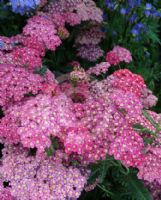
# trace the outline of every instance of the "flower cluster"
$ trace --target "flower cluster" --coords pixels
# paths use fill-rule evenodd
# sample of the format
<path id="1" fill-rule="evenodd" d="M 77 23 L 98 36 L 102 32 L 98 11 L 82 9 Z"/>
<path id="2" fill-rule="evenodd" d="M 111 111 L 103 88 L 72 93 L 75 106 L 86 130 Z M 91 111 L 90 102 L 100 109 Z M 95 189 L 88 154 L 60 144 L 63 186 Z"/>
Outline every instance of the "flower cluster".
<path id="1" fill-rule="evenodd" d="M 0 67 L 0 83 L 1 87 L 0 92 L 0 106 L 8 106 L 8 105 L 19 101 L 22 100 L 25 96 L 33 94 L 32 95 L 38 94 L 42 89 L 42 88 L 44 81 L 42 77 L 37 74 L 33 74 L 29 71 L 28 70 L 17 66 L 4 64 L 1 64 Z"/>
<path id="2" fill-rule="evenodd" d="M 86 72 L 89 74 L 93 74 L 98 76 L 99 75 L 103 73 L 105 74 L 108 70 L 111 65 L 107 62 L 102 62 L 98 64 L 94 67 L 92 67 Z"/>
<path id="3" fill-rule="evenodd" d="M 146 181 L 145 184 L 147 186 L 151 193 L 152 194 L 152 198 L 155 200 L 160 200 L 161 194 L 160 184 L 159 184 L 156 182 L 150 183 Z"/>
<path id="4" fill-rule="evenodd" d="M 56 34 L 57 32 L 54 25 L 51 20 L 50 20 L 44 15 L 36 16 L 35 16 L 29 19 L 27 25 L 24 27 L 23 32 L 24 35 L 27 36 L 35 37 L 38 41 L 45 44 L 46 48 L 54 51 L 58 45 L 59 46 L 61 44 L 61 40 L 60 39 Z"/>
<path id="5" fill-rule="evenodd" d="M 146 88 L 144 81 L 144 80 L 140 75 L 134 74 L 130 71 L 127 69 L 121 69 L 123 70 L 118 70 L 112 74 L 109 78 L 109 84 L 113 87 L 119 89 L 120 89 L 126 92 L 130 91 L 136 95 L 136 96 L 140 97 L 143 89 Z"/>
<path id="6" fill-rule="evenodd" d="M 119 46 L 115 46 L 111 51 L 107 53 L 106 57 L 106 61 L 110 63 L 112 65 L 116 66 L 121 62 L 130 63 L 132 61 L 132 57 L 130 51 L 124 48 Z"/>
<path id="7" fill-rule="evenodd" d="M 62 138 L 61 133 L 61 128 L 70 127 L 74 122 L 74 117 L 70 110 L 70 101 L 63 95 L 58 95 L 52 98 L 52 97 L 45 95 L 41 94 L 35 97 L 32 97 L 28 100 L 18 105 L 14 105 L 7 110 L 5 117 L 1 121 L 0 127 L 1 133 L 1 138 L 7 141 L 17 142 L 17 138 L 19 138 L 18 141 L 22 143 L 24 147 L 33 148 L 37 148 L 39 153 L 44 152 L 45 149 L 51 145 L 50 136 L 57 136 Z M 10 134 L 14 131 L 14 137 Z"/>
<path id="8" fill-rule="evenodd" d="M 4 111 L 4 116 L 0 122 L 0 139 L 6 144 L 21 144 L 22 148 L 26 148 L 26 153 L 31 149 L 36 149 L 36 157 L 30 157 L 24 158 L 24 154 L 18 153 L 14 159 L 15 152 L 18 147 L 14 146 L 14 153 L 7 153 L 2 160 L 1 172 L 5 181 L 10 181 L 10 186 L 9 190 L 12 196 L 19 198 L 23 195 L 32 195 L 32 197 L 28 196 L 24 198 L 35 200 L 44 190 L 46 199 L 53 195 L 63 195 L 58 198 L 70 198 L 77 199 L 84 186 L 86 179 L 82 182 L 82 185 L 77 192 L 78 186 L 72 186 L 73 191 L 66 191 L 62 192 L 62 183 L 69 189 L 68 185 L 63 182 L 67 180 L 62 176 L 63 172 L 61 169 L 65 169 L 64 163 L 70 166 L 71 162 L 75 161 L 82 165 L 87 167 L 89 163 L 95 163 L 101 159 L 105 159 L 107 154 L 122 162 L 126 167 L 135 167 L 139 171 L 138 176 L 139 178 L 152 183 L 155 181 L 161 185 L 159 173 L 160 169 L 160 131 L 159 126 L 161 115 L 146 110 L 146 116 L 143 111 L 147 105 L 145 101 L 148 96 L 144 90 L 148 90 L 141 76 L 133 73 L 126 69 L 116 71 L 105 79 L 100 81 L 96 80 L 90 82 L 89 74 L 94 74 L 98 75 L 107 71 L 110 65 L 107 61 L 90 68 L 87 72 L 81 68 L 79 63 L 73 62 L 74 69 L 70 74 L 69 78 L 70 82 L 56 83 L 50 71 L 47 71 L 44 78 L 32 73 L 32 71 L 17 66 L 3 65 L 1 66 L 3 70 L 2 78 L 12 72 L 8 79 L 4 78 L 6 86 L 11 85 L 18 88 L 24 86 L 17 94 L 12 92 L 11 86 L 5 87 L 7 92 L 11 91 L 12 96 L 7 93 L 6 97 L 12 99 L 13 103 L 9 106 L 7 102 Z M 54 181 L 55 175 L 46 180 L 46 177 L 50 177 L 49 174 L 45 175 L 40 169 L 48 171 L 48 166 L 52 171 L 58 169 L 57 176 L 57 180 L 63 180 L 53 189 L 49 189 L 50 181 Z M 60 164 L 55 166 L 54 161 L 46 157 L 49 151 L 53 158 Z M 21 85 L 17 76 L 23 77 L 18 72 L 24 73 L 25 79 Z M 34 185 L 36 181 L 38 187 L 30 192 L 26 192 L 26 187 L 29 191 Z M 144 142 L 145 138 L 153 141 L 147 147 Z M 71 166 L 66 173 L 66 177 L 71 176 L 69 171 L 74 169 Z M 33 92 L 34 96 L 24 96 L 29 92 Z M 41 172 L 44 181 L 36 174 Z M 23 165 L 16 166 L 16 162 L 23 162 Z M 26 72 L 28 77 L 33 77 L 34 80 L 26 79 Z M 6 170 L 6 166 L 10 166 L 9 161 L 13 166 Z M 35 83 L 35 77 L 39 77 L 38 83 Z M 58 141 L 55 147 L 53 141 Z M 33 171 L 26 171 L 31 167 Z M 76 174 L 76 183 L 79 178 Z M 13 101 L 13 98 L 15 94 L 15 101 Z M 17 99 L 17 95 L 22 95 Z M 23 160 L 14 160 L 19 158 Z M 30 82 L 33 84 L 28 86 Z M 153 166 L 150 162 L 153 161 Z M 20 170 L 19 166 L 23 167 Z"/>
<path id="9" fill-rule="evenodd" d="M 89 61 L 93 62 L 97 60 L 101 57 L 102 57 L 104 52 L 103 51 L 99 46 L 93 45 L 83 45 L 81 46 L 80 46 L 78 50 L 78 54 L 77 55 L 82 58 L 85 59 L 89 60 Z"/>
<path id="10" fill-rule="evenodd" d="M 77 47 L 78 54 L 77 55 L 82 58 L 91 61 L 95 61 L 101 57 L 103 56 L 103 50 L 98 46 L 101 41 L 105 36 L 104 32 L 102 31 L 100 26 L 93 26 L 92 28 L 88 29 L 82 30 L 82 32 L 80 32 L 75 41 L 75 43 Z"/>
<path id="11" fill-rule="evenodd" d="M 36 13 L 36 15 L 32 17 L 27 20 L 27 24 L 24 26 L 22 34 L 17 35 L 11 38 L 0 36 L 0 63 L 5 64 L 13 64 L 23 66 L 32 69 L 36 68 L 41 67 L 42 63 L 42 59 L 45 54 L 45 50 L 48 49 L 54 52 L 58 46 L 63 42 L 60 40 L 66 39 L 70 34 L 66 28 L 66 24 L 73 26 L 77 25 L 81 23 L 81 21 L 93 21 L 93 23 L 101 23 L 103 19 L 102 16 L 102 11 L 96 5 L 92 0 L 88 2 L 84 1 L 59 1 L 61 0 L 52 2 Z M 13 11 L 23 14 L 28 11 L 37 7 L 37 5 L 41 6 L 46 4 L 46 1 L 36 1 L 36 4 L 34 0 L 30 1 L 21 1 L 19 5 L 17 1 L 12 1 Z M 87 54 L 82 56 L 87 58 L 87 55 L 90 54 L 91 60 L 95 60 L 94 56 L 98 58 L 103 55 L 103 51 L 99 47 L 94 44 L 94 49 L 93 47 L 90 49 L 86 47 L 86 48 Z M 101 38 L 105 36 L 101 32 L 99 26 L 94 26 L 88 34 L 88 31 L 86 35 L 90 35 L 94 30 L 93 38 L 95 38 L 97 42 L 94 43 L 100 42 Z M 98 37 L 99 33 L 99 39 L 96 39 L 96 35 Z M 82 50 L 80 50 L 81 55 Z"/>
<path id="12" fill-rule="evenodd" d="M 21 147 L 6 146 L 3 152 L 3 164 L 0 168 L 0 177 L 1 182 L 9 182 L 9 187 L 3 190 L 2 199 L 7 200 L 15 200 L 10 195 L 14 196 L 17 199 L 24 199 L 28 200 L 30 199 L 34 200 L 41 199 L 46 200 L 53 199 L 55 200 L 78 199 L 87 181 L 88 173 L 83 172 L 83 170 L 77 168 L 71 167 L 73 166 L 67 167 L 63 166 L 62 164 L 53 159 L 46 158 L 42 160 L 37 157 L 29 156 L 27 151 Z M 5 193 L 5 197 L 3 197 L 3 193 Z"/>
<path id="13" fill-rule="evenodd" d="M 156 181 L 160 186 L 161 184 L 161 176 L 160 172 L 161 168 L 161 152 L 160 148 L 154 147 L 151 147 L 147 148 L 146 156 L 145 158 L 145 162 L 143 162 L 141 166 L 138 167 L 139 169 L 138 177 L 141 179 L 148 181 L 152 183 Z"/>
<path id="14" fill-rule="evenodd" d="M 3 183 L 1 180 L 0 185 L 0 199 L 3 200 L 14 200 L 16 199 L 12 196 L 11 195 L 11 194 L 9 190 L 3 187 Z"/>
<path id="15" fill-rule="evenodd" d="M 110 147 L 109 153 L 110 155 L 114 155 L 115 159 L 120 160 L 124 163 L 124 165 L 128 167 L 130 166 L 137 167 L 141 165 L 144 161 L 144 156 L 142 153 L 142 151 L 144 147 L 143 139 L 135 132 L 134 131 L 130 132 L 129 130 L 124 130 L 124 132 L 118 137 L 112 143 Z"/>

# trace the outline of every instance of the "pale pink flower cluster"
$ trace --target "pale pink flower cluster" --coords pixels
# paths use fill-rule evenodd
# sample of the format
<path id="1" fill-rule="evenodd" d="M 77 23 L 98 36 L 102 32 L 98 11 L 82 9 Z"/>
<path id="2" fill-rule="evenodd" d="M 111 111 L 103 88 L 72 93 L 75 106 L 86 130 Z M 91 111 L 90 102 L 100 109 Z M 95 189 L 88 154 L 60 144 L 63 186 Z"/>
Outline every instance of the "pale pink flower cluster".
<path id="1" fill-rule="evenodd" d="M 87 29 L 82 30 L 78 35 L 75 41 L 75 44 L 77 48 L 78 54 L 78 56 L 84 59 L 86 59 L 90 61 L 95 61 L 100 58 L 103 54 L 103 50 L 101 48 L 100 50 L 99 44 L 104 37 L 105 37 L 105 33 L 102 32 L 101 27 L 97 25 Z"/>
<path id="2" fill-rule="evenodd" d="M 142 104 L 143 104 L 146 109 L 147 107 L 147 109 L 152 107 L 155 106 L 158 100 L 158 98 L 152 94 L 152 91 L 145 87 L 142 91 L 141 95 L 142 99 Z"/>
<path id="3" fill-rule="evenodd" d="M 132 61 L 132 57 L 130 51 L 124 48 L 119 46 L 116 46 L 112 49 L 114 50 L 109 51 L 106 55 L 106 61 L 110 63 L 112 65 L 116 66 L 121 62 L 130 63 Z"/>
<path id="4" fill-rule="evenodd" d="M 100 43 L 101 39 L 105 37 L 105 34 L 101 31 L 101 27 L 100 25 L 103 20 L 103 14 L 100 8 L 97 8 L 95 2 L 91 0 L 86 1 L 86 0 L 82 1 L 78 0 L 78 1 L 67 0 L 69 1 L 61 0 L 63 1 L 58 1 L 52 2 L 50 3 L 45 11 L 46 12 L 47 10 L 47 16 L 51 18 L 51 20 L 55 23 L 57 27 L 66 25 L 65 24 L 65 23 L 70 24 L 72 27 L 81 23 L 81 21 L 92 21 L 93 23 L 91 29 L 89 29 L 81 31 L 77 38 L 75 43 L 78 51 L 78 56 L 84 59 L 86 59 L 90 61 L 95 61 L 100 58 L 103 54 L 103 50 L 97 45 Z"/>
<path id="5" fill-rule="evenodd" d="M 71 81 L 80 82 L 88 82 L 89 78 L 87 74 L 84 70 L 84 69 L 77 67 L 70 73 L 70 77 Z"/>
<path id="6" fill-rule="evenodd" d="M 161 184 L 161 153 L 161 149 L 156 147 L 148 147 L 146 151 L 145 162 L 144 162 L 139 166 L 138 167 L 139 169 L 138 178 L 148 181 L 152 183 L 156 181 L 160 186 Z"/>
<path id="7" fill-rule="evenodd" d="M 81 22 L 81 18 L 75 13 L 70 12 L 66 12 L 64 15 L 64 17 L 66 21 L 66 23 L 70 24 L 70 26 L 74 26 L 80 24 Z"/>
<path id="8" fill-rule="evenodd" d="M 101 23 L 103 20 L 103 13 L 101 9 L 97 7 L 95 2 L 92 0 L 72 0 L 59 0 L 50 3 L 47 8 L 47 11 L 51 13 L 58 12 L 64 14 L 70 11 L 71 13 L 75 13 L 77 15 L 72 15 L 76 17 L 75 18 L 79 19 L 79 21 L 94 21 L 98 23 Z"/>
<path id="9" fill-rule="evenodd" d="M 105 33 L 101 31 L 100 27 L 99 26 L 95 26 L 90 29 L 83 29 L 79 34 L 77 37 L 75 42 L 78 44 L 83 45 L 88 45 L 92 44 L 95 45 L 99 44 L 104 37 L 105 37 Z"/>
<path id="10" fill-rule="evenodd" d="M 83 45 L 79 47 L 78 46 L 78 50 L 77 48 L 78 52 L 77 55 L 82 58 L 85 59 L 89 60 L 89 61 L 93 62 L 97 60 L 101 57 L 102 57 L 104 52 L 103 51 L 99 46 L 93 45 Z"/>
<path id="11" fill-rule="evenodd" d="M 93 74 L 98 76 L 99 75 L 103 73 L 103 74 L 107 73 L 109 68 L 111 65 L 107 62 L 102 62 L 93 67 L 89 68 L 90 69 L 86 72 L 89 74 Z"/>
<path id="12" fill-rule="evenodd" d="M 47 200 L 51 199 L 56 200 L 62 200 L 71 199 L 75 200 L 78 199 L 87 181 L 88 176 L 86 172 L 82 174 L 83 170 L 71 166 L 67 167 L 63 166 L 62 164 L 53 159 L 46 158 L 42 160 L 37 157 L 33 156 L 29 156 L 27 150 L 20 147 L 8 146 L 10 147 L 6 147 L 3 151 L 3 155 L 2 166 L 0 166 L 0 178 L 2 183 L 4 181 L 9 182 L 9 187 L 3 190 L 9 199 L 4 197 L 2 200 L 12 200 L 16 199 L 27 200 Z M 9 197 L 10 193 L 15 198 Z M 1 195 L 3 197 L 3 192 Z"/>

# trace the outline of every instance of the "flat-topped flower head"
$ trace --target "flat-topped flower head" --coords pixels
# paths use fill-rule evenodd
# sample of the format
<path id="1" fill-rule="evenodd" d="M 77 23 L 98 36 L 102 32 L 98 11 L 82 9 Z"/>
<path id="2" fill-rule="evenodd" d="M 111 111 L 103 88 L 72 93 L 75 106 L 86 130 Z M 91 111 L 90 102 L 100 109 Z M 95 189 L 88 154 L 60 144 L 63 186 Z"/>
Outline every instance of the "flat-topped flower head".
<path id="1" fill-rule="evenodd" d="M 130 51 L 124 48 L 119 46 L 116 46 L 112 49 L 114 50 L 109 51 L 106 55 L 106 61 L 110 63 L 112 65 L 116 66 L 121 62 L 130 63 L 132 61 L 132 57 Z"/>
<path id="2" fill-rule="evenodd" d="M 54 25 L 51 20 L 50 20 L 46 17 L 42 15 L 38 15 L 29 19 L 27 25 L 24 27 L 23 32 L 24 35 L 27 36 L 35 37 L 38 41 L 43 42 L 47 49 L 54 51 L 55 51 L 56 47 L 60 45 L 61 43 L 61 42 L 60 38 L 56 35 L 57 33 L 57 31 Z"/>
<path id="3" fill-rule="evenodd" d="M 53 159 L 45 158 L 42 160 L 37 157 L 28 155 L 28 151 L 26 149 L 20 148 L 17 145 L 17 148 L 13 147 L 9 147 L 9 149 L 5 148 L 1 166 L 0 167 L 0 172 L 2 181 L 9 181 L 10 187 L 8 187 L 8 190 L 14 198 L 3 199 L 6 200 L 22 199 L 29 200 L 36 200 L 38 199 L 43 200 L 47 200 L 51 199 L 55 200 L 78 199 L 87 181 L 88 176 L 86 172 L 82 174 L 83 169 L 70 166 L 68 167 L 63 166 L 62 164 Z M 7 190 L 6 188 L 2 190 Z"/>
<path id="4" fill-rule="evenodd" d="M 0 105 L 3 106 L 7 106 L 10 104 L 20 101 L 26 96 L 30 94 L 34 95 L 38 94 L 41 90 L 42 88 L 42 84 L 44 81 L 42 77 L 37 74 L 34 74 L 29 71 L 26 69 L 13 65 L 9 65 L 1 64 L 0 67 L 0 83 L 1 87 L 0 92 Z"/>

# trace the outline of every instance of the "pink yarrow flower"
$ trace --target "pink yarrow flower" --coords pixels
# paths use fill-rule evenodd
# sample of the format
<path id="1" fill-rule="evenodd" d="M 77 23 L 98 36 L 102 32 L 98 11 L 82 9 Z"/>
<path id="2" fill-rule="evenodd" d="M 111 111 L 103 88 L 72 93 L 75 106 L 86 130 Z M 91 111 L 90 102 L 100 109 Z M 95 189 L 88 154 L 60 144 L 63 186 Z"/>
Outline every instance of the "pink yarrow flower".
<path id="1" fill-rule="evenodd" d="M 121 62 L 130 63 L 132 61 L 132 57 L 130 51 L 124 48 L 119 46 L 115 46 L 112 51 L 108 52 L 106 55 L 106 61 L 108 62 L 112 65 L 116 66 Z"/>

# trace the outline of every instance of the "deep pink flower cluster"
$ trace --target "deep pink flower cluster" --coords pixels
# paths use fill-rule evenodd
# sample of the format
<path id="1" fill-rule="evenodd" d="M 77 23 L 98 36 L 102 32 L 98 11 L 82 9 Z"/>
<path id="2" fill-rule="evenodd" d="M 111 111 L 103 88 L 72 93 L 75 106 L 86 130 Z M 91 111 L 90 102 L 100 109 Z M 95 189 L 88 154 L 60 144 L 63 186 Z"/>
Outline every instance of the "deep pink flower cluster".
<path id="1" fill-rule="evenodd" d="M 124 48 L 119 46 L 115 46 L 111 51 L 107 53 L 106 57 L 106 61 L 110 63 L 112 65 L 116 66 L 121 62 L 130 63 L 132 61 L 132 57 L 130 51 Z"/>
<path id="2" fill-rule="evenodd" d="M 37 15 L 39 16 L 35 16 L 29 19 L 27 25 L 24 27 L 23 32 L 24 35 L 27 36 L 35 37 L 37 40 L 45 44 L 46 48 L 51 50 L 55 51 L 56 47 L 60 45 L 61 44 L 61 40 L 60 39 L 56 34 L 57 32 L 54 25 L 50 19 L 50 17 L 48 20 L 48 17 L 44 15 Z"/>
<path id="3" fill-rule="evenodd" d="M 65 138 L 64 144 L 66 153 L 71 154 L 69 153 L 75 152 L 79 154 L 79 155 L 88 154 L 90 149 L 92 149 L 93 143 L 92 144 L 92 139 L 89 133 L 87 128 L 83 127 L 77 127 L 75 128 L 69 128 L 67 131 L 67 136 Z"/>
<path id="4" fill-rule="evenodd" d="M 19 48 L 13 51 L 12 54 L 13 58 L 11 59 L 13 59 L 13 63 L 20 66 L 28 67 L 32 69 L 40 67 L 42 64 L 40 55 L 38 51 L 33 48 L 23 47 L 21 48 Z"/>
<path id="5" fill-rule="evenodd" d="M 122 69 L 113 73 L 113 78 L 111 79 L 111 83 L 112 87 L 114 87 L 120 89 L 124 91 L 129 91 L 133 93 L 137 96 L 140 97 L 143 89 L 146 88 L 144 81 L 144 79 L 139 75 L 133 73 L 127 69 Z"/>
<path id="6" fill-rule="evenodd" d="M 118 160 L 121 160 L 124 165 L 128 167 L 132 166 L 138 168 L 143 163 L 145 159 L 144 157 L 145 157 L 142 152 L 144 148 L 144 145 L 143 140 L 136 132 L 132 131 L 130 131 L 127 129 L 128 130 L 124 130 L 122 134 L 118 137 L 111 143 L 109 153 L 110 155 L 114 155 L 114 158 Z"/>
<path id="7" fill-rule="evenodd" d="M 15 200 L 15 198 L 13 197 L 8 189 L 9 188 L 4 188 L 3 183 L 2 179 L 1 181 L 0 179 L 0 199 L 3 200 Z"/>
<path id="8" fill-rule="evenodd" d="M 51 199 L 56 200 L 62 200 L 71 199 L 76 200 L 80 195 L 87 181 L 88 173 L 83 170 L 77 168 L 71 167 L 73 166 L 67 167 L 63 166 L 62 164 L 53 159 L 46 158 L 42 160 L 37 157 L 29 156 L 27 150 L 20 147 L 9 146 L 4 148 L 3 153 L 3 157 L 2 166 L 0 166 L 0 176 L 1 182 L 9 182 L 9 187 L 3 190 L 9 199 L 7 199 L 4 197 L 3 200 L 15 200 L 9 196 L 11 192 L 11 194 L 15 199 L 28 200 L 36 200 L 40 199 L 47 200 Z"/>
<path id="9" fill-rule="evenodd" d="M 45 45 L 41 42 L 35 37 L 29 37 L 29 36 L 27 37 L 23 36 L 21 42 L 25 47 L 31 48 L 35 50 L 39 53 L 39 55 L 43 57 L 45 54 Z"/>
<path id="10" fill-rule="evenodd" d="M 122 112 L 122 113 L 126 119 L 133 118 L 135 118 L 140 115 L 143 108 L 142 103 L 141 103 L 139 98 L 134 94 L 130 92 L 125 92 L 121 90 L 114 90 L 110 93 L 109 97 L 111 100 L 115 105 L 120 112 Z"/>
<path id="11" fill-rule="evenodd" d="M 21 103 L 22 104 L 15 105 L 11 107 L 6 111 L 5 116 L 1 121 L 0 127 L 1 137 L 3 139 L 7 142 L 13 138 L 13 142 L 21 142 L 24 147 L 32 148 L 36 147 L 39 153 L 44 152 L 45 149 L 51 145 L 50 136 L 56 136 L 62 138 L 61 133 L 61 128 L 73 126 L 75 120 L 70 108 L 71 104 L 69 100 L 63 95 L 58 95 L 53 97 L 45 95 L 40 94 L 39 96 L 33 97 L 26 101 Z M 14 132 L 14 136 L 10 137 L 12 132 Z"/>

